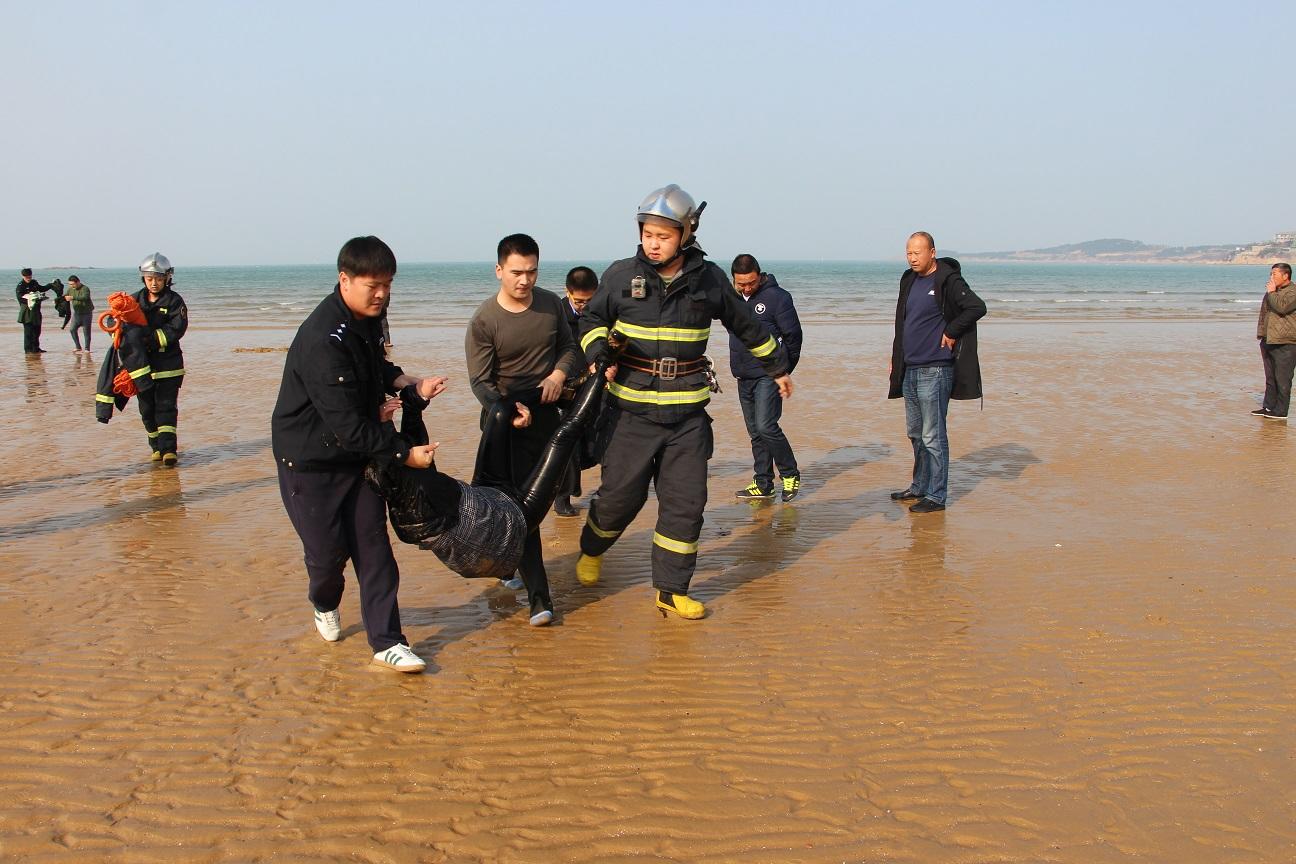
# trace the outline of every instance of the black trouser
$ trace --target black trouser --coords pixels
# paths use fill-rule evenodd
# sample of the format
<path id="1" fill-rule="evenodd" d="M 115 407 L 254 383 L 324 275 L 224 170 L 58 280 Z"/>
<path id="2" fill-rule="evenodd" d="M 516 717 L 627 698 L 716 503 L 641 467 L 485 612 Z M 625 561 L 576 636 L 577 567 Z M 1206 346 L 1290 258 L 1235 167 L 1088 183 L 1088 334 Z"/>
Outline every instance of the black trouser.
<path id="1" fill-rule="evenodd" d="M 686 595 L 696 564 L 698 544 L 707 496 L 707 463 L 712 453 L 713 441 L 710 417 L 702 410 L 678 422 L 664 425 L 618 409 L 611 418 L 610 440 L 602 460 L 602 481 L 596 497 L 592 500 L 580 541 L 581 553 L 592 556 L 602 555 L 631 523 L 646 501 L 650 481 L 657 491 L 658 515 L 652 550 L 652 579 L 656 589 Z"/>
<path id="2" fill-rule="evenodd" d="M 773 490 L 774 477 L 773 470 L 776 464 L 780 477 L 787 478 L 800 476 L 792 448 L 778 422 L 781 416 L 782 399 L 772 378 L 764 377 L 755 379 L 737 379 L 740 404 L 751 443 L 754 467 L 754 481 L 763 491 Z"/>
<path id="3" fill-rule="evenodd" d="M 1269 344 L 1263 341 L 1260 344 L 1266 384 L 1263 407 L 1273 414 L 1283 416 L 1288 415 L 1293 377 L 1293 372 L 1296 368 L 1296 344 Z"/>
<path id="4" fill-rule="evenodd" d="M 24 351 L 27 353 L 37 353 L 41 350 L 39 342 L 42 326 L 42 320 L 40 316 L 36 316 L 32 321 L 23 324 L 24 340 Z"/>
<path id="5" fill-rule="evenodd" d="M 152 451 L 163 453 L 177 453 L 178 393 L 183 380 L 183 374 L 175 377 L 154 378 L 152 387 L 139 393 L 137 399 L 139 410 Z"/>
<path id="6" fill-rule="evenodd" d="M 532 405 L 532 423 L 524 429 L 512 429 L 509 439 L 510 478 L 515 489 L 524 489 L 561 419 L 555 405 Z M 541 538 L 538 529 L 528 534 L 518 570 L 526 587 L 531 614 L 535 614 L 544 609 L 552 610 L 553 606 L 543 559 Z"/>
<path id="7" fill-rule="evenodd" d="M 361 466 L 347 471 L 295 472 L 280 463 L 277 467 L 281 496 L 289 517 L 302 542 L 309 583 L 308 598 L 318 611 L 332 611 L 340 605 L 345 583 L 343 574 L 345 562 L 350 559 L 359 585 L 361 614 L 370 645 L 376 654 L 398 643 L 409 645 L 401 631 L 398 601 L 399 572 L 388 537 L 385 502 L 365 483 Z"/>

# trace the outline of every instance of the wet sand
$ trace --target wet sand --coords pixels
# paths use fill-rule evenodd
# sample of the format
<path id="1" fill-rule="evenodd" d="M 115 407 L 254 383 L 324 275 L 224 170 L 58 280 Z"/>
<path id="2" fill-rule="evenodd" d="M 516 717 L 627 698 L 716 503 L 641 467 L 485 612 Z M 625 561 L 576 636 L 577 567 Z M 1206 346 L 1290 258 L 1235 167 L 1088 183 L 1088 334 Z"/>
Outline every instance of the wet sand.
<path id="1" fill-rule="evenodd" d="M 946 513 L 915 517 L 886 496 L 907 483 L 911 457 L 900 402 L 884 400 L 889 328 L 814 326 L 784 421 L 806 479 L 798 502 L 751 507 L 730 496 L 749 481 L 749 455 L 733 385 L 712 404 L 718 441 L 694 594 L 710 608 L 706 621 L 662 620 L 652 608 L 647 569 L 654 501 L 607 555 L 603 584 L 584 589 L 573 576 L 580 520 L 547 520 L 543 529 L 559 623 L 534 630 L 513 594 L 447 573 L 431 554 L 400 546 L 404 630 L 430 669 L 407 677 L 370 666 L 352 580 L 342 606 L 344 641 L 327 645 L 312 629 L 299 544 L 282 511 L 268 449 L 268 422 L 284 354 L 234 349 L 286 347 L 290 332 L 194 332 L 184 340 L 189 374 L 181 394 L 181 468 L 151 466 L 134 405 L 106 427 L 92 421 L 96 360 L 75 360 L 55 333 L 42 360 L 24 359 L 15 325 L 0 328 L 5 447 L 0 467 L 0 860 L 43 862 L 634 862 L 1289 862 L 1296 859 L 1296 581 L 1291 577 L 1296 538 L 1285 520 L 1296 431 L 1248 416 L 1263 381 L 1250 323 L 990 323 L 981 328 L 987 400 L 951 407 L 952 505 Z M 467 477 L 476 441 L 476 407 L 463 379 L 460 329 L 397 330 L 396 360 L 413 373 L 450 372 L 453 384 L 431 417 L 445 470 Z"/>

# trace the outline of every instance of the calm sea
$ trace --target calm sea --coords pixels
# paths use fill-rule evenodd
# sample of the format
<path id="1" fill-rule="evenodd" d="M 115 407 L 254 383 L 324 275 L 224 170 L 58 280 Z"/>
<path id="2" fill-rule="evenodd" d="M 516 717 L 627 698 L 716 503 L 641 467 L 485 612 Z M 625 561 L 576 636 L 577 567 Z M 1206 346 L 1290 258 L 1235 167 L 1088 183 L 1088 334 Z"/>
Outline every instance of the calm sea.
<path id="1" fill-rule="evenodd" d="M 974 290 L 987 302 L 991 318 L 1032 319 L 1091 319 L 1250 318 L 1256 314 L 1269 268 L 1262 266 L 1138 265 L 983 263 L 969 262 L 963 272 Z M 255 266 L 179 268 L 175 288 L 184 296 L 197 326 L 295 327 L 332 287 L 337 273 L 329 265 L 312 266 Z M 898 279 L 906 266 L 900 262 L 865 262 L 765 261 L 762 266 L 794 294 L 801 318 L 808 322 L 885 322 L 893 320 Z M 406 325 L 463 324 L 479 303 L 497 289 L 491 263 L 401 264 L 393 295 L 392 318 Z M 128 269 L 84 269 L 76 271 L 99 299 L 116 290 L 135 291 L 140 286 L 136 272 Z M 544 261 L 538 284 L 560 293 L 567 269 L 581 262 L 601 273 L 610 261 Z M 66 270 L 39 270 L 35 276 L 43 283 L 73 272 Z"/>

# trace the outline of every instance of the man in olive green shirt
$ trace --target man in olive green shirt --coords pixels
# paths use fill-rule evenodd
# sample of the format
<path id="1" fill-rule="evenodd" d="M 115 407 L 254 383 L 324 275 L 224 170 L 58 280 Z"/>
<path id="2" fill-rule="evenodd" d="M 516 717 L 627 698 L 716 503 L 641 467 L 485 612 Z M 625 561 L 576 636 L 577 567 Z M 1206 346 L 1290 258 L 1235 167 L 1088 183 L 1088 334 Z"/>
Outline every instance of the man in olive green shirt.
<path id="1" fill-rule="evenodd" d="M 501 398 L 529 398 L 532 418 L 527 428 L 515 429 L 511 437 L 512 482 L 520 488 L 535 467 L 560 418 L 556 405 L 566 379 L 577 375 L 582 362 L 558 295 L 536 287 L 539 257 L 539 245 L 528 235 L 516 234 L 504 238 L 498 245 L 496 275 L 500 285 L 497 294 L 483 302 L 471 318 L 464 340 L 470 387 L 485 409 Z M 553 611 L 538 532 L 529 536 L 518 571 L 527 590 L 532 626 L 542 626 L 552 621 Z M 509 587 L 520 587 L 510 580 Z"/>

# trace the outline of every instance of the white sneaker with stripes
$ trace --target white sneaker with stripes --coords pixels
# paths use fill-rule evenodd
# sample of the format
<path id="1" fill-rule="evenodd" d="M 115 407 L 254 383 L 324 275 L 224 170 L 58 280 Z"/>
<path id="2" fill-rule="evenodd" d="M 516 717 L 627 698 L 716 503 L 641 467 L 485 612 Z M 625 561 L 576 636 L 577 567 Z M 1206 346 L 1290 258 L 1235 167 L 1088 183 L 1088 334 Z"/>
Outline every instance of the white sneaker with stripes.
<path id="1" fill-rule="evenodd" d="M 408 646 L 401 644 L 396 644 L 374 654 L 373 663 L 405 673 L 416 673 L 424 671 L 427 664 L 413 652 Z"/>
<path id="2" fill-rule="evenodd" d="M 316 629 L 324 640 L 330 642 L 338 642 L 341 636 L 340 619 L 339 609 L 328 612 L 314 611 L 314 620 Z"/>

